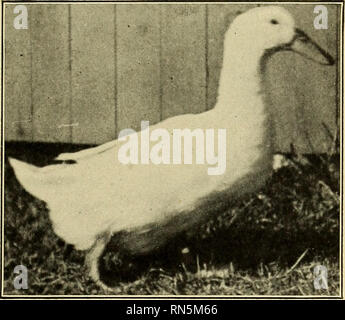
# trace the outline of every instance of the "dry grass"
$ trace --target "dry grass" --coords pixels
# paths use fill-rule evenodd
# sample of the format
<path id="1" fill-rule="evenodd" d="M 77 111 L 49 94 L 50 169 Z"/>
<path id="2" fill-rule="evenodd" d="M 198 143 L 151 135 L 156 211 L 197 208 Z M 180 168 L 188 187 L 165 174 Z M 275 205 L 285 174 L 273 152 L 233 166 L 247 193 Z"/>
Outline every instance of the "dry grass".
<path id="1" fill-rule="evenodd" d="M 318 156 L 302 160 L 294 158 L 284 167 L 275 172 L 264 188 L 258 193 L 236 202 L 225 212 L 205 225 L 182 236 L 161 251 L 145 257 L 126 257 L 109 249 L 104 254 L 101 263 L 101 269 L 104 280 L 114 286 L 113 294 L 129 294 L 158 295 L 172 294 L 195 295 L 339 295 L 339 156 Z M 84 253 L 67 247 L 52 231 L 44 203 L 30 196 L 18 184 L 6 159 L 5 168 L 5 289 L 5 294 L 72 294 L 81 295 L 105 293 L 88 278 L 84 265 Z M 79 147 L 62 145 L 6 144 L 6 154 L 40 165 L 45 164 L 60 152 Z M 14 266 L 24 264 L 29 270 L 29 286 L 27 290 L 18 291 L 13 288 Z M 328 268 L 328 290 L 315 290 L 313 286 L 313 268 L 320 263 Z M 185 247 L 189 247 L 189 254 L 180 252 Z"/>

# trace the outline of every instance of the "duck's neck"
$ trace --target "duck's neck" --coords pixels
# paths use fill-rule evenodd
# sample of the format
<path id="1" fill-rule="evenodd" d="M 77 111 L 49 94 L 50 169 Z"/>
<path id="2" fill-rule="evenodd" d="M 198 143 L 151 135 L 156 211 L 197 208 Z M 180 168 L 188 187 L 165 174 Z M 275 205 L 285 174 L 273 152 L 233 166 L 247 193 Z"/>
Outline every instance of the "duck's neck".
<path id="1" fill-rule="evenodd" d="M 231 46 L 225 46 L 224 51 L 223 64 L 220 77 L 217 102 L 215 108 L 219 112 L 223 112 L 228 115 L 235 114 L 238 116 L 244 111 L 247 115 L 246 109 L 250 108 L 251 113 L 255 113 L 255 104 L 257 107 L 258 99 L 261 101 L 261 89 L 260 62 L 265 50 L 256 49 L 254 44 L 241 43 L 235 36 L 233 39 L 228 39 L 227 43 L 231 43 Z"/>
<path id="2" fill-rule="evenodd" d="M 231 141 L 229 142 L 239 150 L 243 148 L 242 156 L 255 159 L 259 154 L 261 159 L 271 155 L 272 137 L 270 113 L 264 102 L 264 97 L 262 88 L 263 82 L 261 78 L 263 50 L 255 48 L 255 43 L 246 45 L 238 42 L 240 41 L 235 39 L 225 48 L 223 64 L 220 79 L 217 102 L 214 108 L 217 120 L 228 130 Z M 263 163 L 268 162 L 264 165 L 271 164 L 266 159 Z"/>

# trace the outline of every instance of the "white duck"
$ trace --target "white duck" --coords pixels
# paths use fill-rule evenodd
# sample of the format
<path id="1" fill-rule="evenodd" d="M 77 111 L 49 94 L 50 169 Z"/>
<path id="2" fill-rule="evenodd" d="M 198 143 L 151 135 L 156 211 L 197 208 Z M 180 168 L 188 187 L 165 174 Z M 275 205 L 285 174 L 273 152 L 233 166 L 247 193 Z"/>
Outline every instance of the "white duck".
<path id="1" fill-rule="evenodd" d="M 123 246 L 133 253 L 144 253 L 161 246 L 179 232 L 188 229 L 193 223 L 199 223 L 211 213 L 219 212 L 230 199 L 255 190 L 262 184 L 269 175 L 272 168 L 272 154 L 270 146 L 270 131 L 269 112 L 265 107 L 262 94 L 260 77 L 265 53 L 279 49 L 294 50 L 306 55 L 322 64 L 333 64 L 332 58 L 307 37 L 304 33 L 295 28 L 294 18 L 284 9 L 277 6 L 255 7 L 236 17 L 225 35 L 223 64 L 220 78 L 217 102 L 212 110 L 197 115 L 191 114 L 176 116 L 150 127 L 151 129 L 162 128 L 169 130 L 187 128 L 192 129 L 223 128 L 227 129 L 226 170 L 222 175 L 207 175 L 207 165 L 161 165 L 149 164 L 125 165 L 119 162 L 117 154 L 122 144 L 118 139 L 97 147 L 74 153 L 61 154 L 57 160 L 76 160 L 75 164 L 65 164 L 51 165 L 41 168 L 13 159 L 9 159 L 18 180 L 28 192 L 47 203 L 54 229 L 57 235 L 80 250 L 88 250 L 87 260 L 92 278 L 101 285 L 98 269 L 98 260 L 112 234 L 124 230 Z"/>

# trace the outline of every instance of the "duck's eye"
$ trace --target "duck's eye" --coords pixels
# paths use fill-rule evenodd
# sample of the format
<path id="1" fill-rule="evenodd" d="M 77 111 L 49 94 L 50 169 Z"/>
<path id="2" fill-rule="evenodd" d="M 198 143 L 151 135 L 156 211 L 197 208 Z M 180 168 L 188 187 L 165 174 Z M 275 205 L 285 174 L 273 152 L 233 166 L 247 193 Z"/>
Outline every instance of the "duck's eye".
<path id="1" fill-rule="evenodd" d="M 270 23 L 274 25 L 277 25 L 278 23 L 279 22 L 275 19 L 271 19 L 273 20 L 270 20 Z"/>

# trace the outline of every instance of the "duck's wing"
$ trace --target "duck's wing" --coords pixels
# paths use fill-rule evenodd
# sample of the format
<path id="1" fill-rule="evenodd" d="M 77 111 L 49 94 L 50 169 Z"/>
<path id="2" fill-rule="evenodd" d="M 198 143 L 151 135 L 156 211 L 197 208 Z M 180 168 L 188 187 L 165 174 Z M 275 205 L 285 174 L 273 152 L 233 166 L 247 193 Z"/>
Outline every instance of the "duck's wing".
<path id="1" fill-rule="evenodd" d="M 117 140 L 113 140 L 113 141 L 108 142 L 96 147 L 89 148 L 82 150 L 78 152 L 70 153 L 62 153 L 58 155 L 55 159 L 60 161 L 73 160 L 77 161 L 82 159 L 86 159 L 90 157 L 104 152 L 116 146 L 118 141 Z"/>
<path id="2" fill-rule="evenodd" d="M 81 160 L 85 160 L 103 153 L 112 149 L 116 150 L 119 145 L 119 141 L 116 139 L 111 141 L 95 147 L 85 149 L 77 152 L 71 153 L 62 153 L 57 156 L 54 160 L 62 161 L 73 160 L 78 162 Z M 164 128 L 168 130 L 172 130 L 174 128 L 179 128 L 183 129 L 185 128 L 189 128 L 193 122 L 193 120 L 200 118 L 200 115 L 190 114 L 181 114 L 183 115 L 178 115 L 174 117 L 169 118 L 149 127 L 152 130 L 156 128 Z M 140 135 L 140 131 L 135 133 Z"/>

